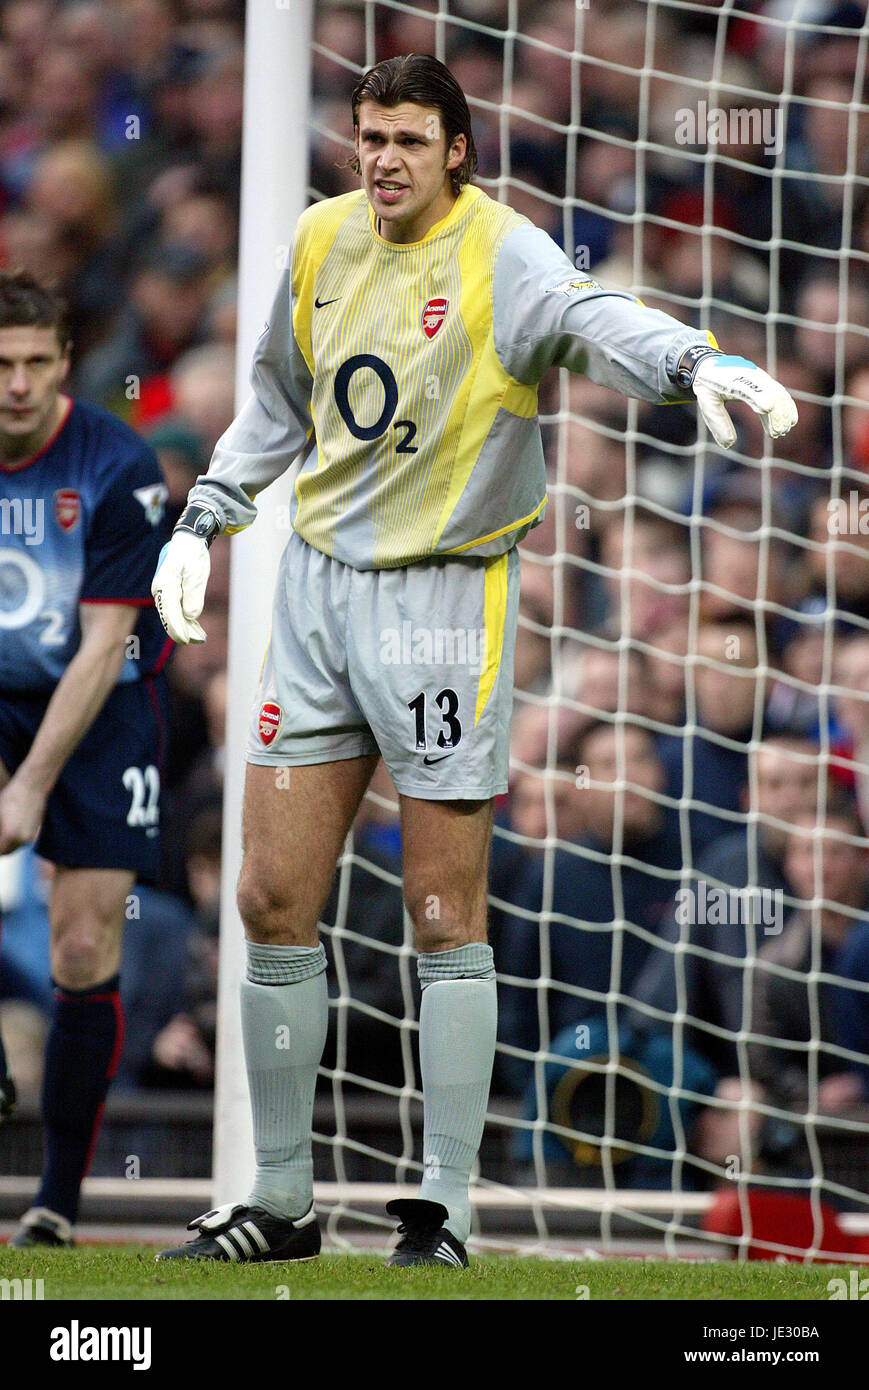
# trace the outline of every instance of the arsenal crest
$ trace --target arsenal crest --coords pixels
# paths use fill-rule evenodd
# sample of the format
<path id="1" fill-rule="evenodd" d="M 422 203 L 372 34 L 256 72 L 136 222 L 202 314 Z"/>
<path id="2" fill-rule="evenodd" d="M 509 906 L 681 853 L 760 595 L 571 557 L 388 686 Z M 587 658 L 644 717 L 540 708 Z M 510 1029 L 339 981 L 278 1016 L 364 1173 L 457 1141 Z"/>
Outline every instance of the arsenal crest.
<path id="1" fill-rule="evenodd" d="M 265 702 L 261 708 L 258 721 L 258 730 L 261 741 L 267 748 L 273 742 L 281 726 L 283 718 L 283 712 L 280 706 L 273 702 Z"/>
<path id="2" fill-rule="evenodd" d="M 446 316 L 449 306 L 449 301 L 441 296 L 429 300 L 423 308 L 421 320 L 423 330 L 426 336 L 430 340 L 436 336 Z"/>
<path id="3" fill-rule="evenodd" d="M 80 495 L 75 489 L 59 489 L 54 494 L 54 500 L 55 516 L 58 524 L 64 532 L 69 532 L 74 529 L 80 520 L 81 506 Z"/>

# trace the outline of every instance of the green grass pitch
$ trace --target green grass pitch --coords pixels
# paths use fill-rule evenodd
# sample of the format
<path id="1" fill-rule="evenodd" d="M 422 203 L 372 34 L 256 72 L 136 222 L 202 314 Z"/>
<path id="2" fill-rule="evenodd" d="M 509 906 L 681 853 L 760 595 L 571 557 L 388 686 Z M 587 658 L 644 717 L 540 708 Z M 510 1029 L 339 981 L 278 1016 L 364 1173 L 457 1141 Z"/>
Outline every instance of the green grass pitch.
<path id="1" fill-rule="evenodd" d="M 0 1279 L 43 1279 L 44 1300 L 436 1300 L 731 1300 L 829 1300 L 828 1280 L 842 1273 L 842 1266 L 629 1259 L 570 1260 L 491 1255 L 472 1257 L 471 1269 L 386 1269 L 382 1254 L 325 1254 L 317 1261 L 247 1266 L 185 1262 L 155 1263 L 152 1246 L 82 1246 L 70 1251 L 19 1251 L 0 1246 Z"/>

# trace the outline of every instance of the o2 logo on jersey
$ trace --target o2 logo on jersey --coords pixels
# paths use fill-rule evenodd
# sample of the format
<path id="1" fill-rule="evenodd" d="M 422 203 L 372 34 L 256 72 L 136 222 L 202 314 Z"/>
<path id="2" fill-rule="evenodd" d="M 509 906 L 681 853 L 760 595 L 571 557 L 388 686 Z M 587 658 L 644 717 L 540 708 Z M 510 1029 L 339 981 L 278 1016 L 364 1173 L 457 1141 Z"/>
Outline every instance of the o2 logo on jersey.
<path id="1" fill-rule="evenodd" d="M 30 556 L 14 549 L 0 549 L 0 630 L 16 630 L 27 626 L 37 620 L 45 624 L 38 638 L 42 646 L 64 646 L 66 639 L 64 614 L 60 609 L 42 607 L 47 593 L 43 572 Z"/>
<path id="2" fill-rule="evenodd" d="M 0 550 L 0 629 L 15 629 L 26 626 L 39 615 L 45 596 L 45 581 L 39 566 L 27 555 L 12 549 Z"/>
<path id="3" fill-rule="evenodd" d="M 428 300 L 423 309 L 421 317 L 421 325 L 426 336 L 430 341 L 434 338 L 440 329 L 448 311 L 449 305 L 448 299 L 441 297 L 436 297 Z"/>
<path id="4" fill-rule="evenodd" d="M 79 493 L 75 490 L 70 488 L 58 489 L 54 494 L 54 502 L 55 516 L 58 524 L 64 532 L 70 532 L 76 527 L 80 519 L 81 511 L 81 501 Z"/>
<path id="5" fill-rule="evenodd" d="M 260 710 L 258 721 L 258 731 L 260 739 L 266 747 L 270 746 L 280 729 L 283 718 L 283 711 L 279 705 L 270 701 L 264 703 Z"/>
<path id="6" fill-rule="evenodd" d="M 363 441 L 370 441 L 380 437 L 391 425 L 395 430 L 404 432 L 396 446 L 396 453 L 403 454 L 416 453 L 419 448 L 411 442 L 417 434 L 417 424 L 410 419 L 394 420 L 399 400 L 399 387 L 393 372 L 384 360 L 372 354 L 359 354 L 350 358 L 341 365 L 336 373 L 333 386 L 336 405 L 347 428 L 354 437 Z M 371 425 L 362 425 L 356 418 L 350 398 L 350 388 L 356 373 L 364 370 L 370 370 L 378 377 L 384 393 L 383 407 L 379 416 Z"/>

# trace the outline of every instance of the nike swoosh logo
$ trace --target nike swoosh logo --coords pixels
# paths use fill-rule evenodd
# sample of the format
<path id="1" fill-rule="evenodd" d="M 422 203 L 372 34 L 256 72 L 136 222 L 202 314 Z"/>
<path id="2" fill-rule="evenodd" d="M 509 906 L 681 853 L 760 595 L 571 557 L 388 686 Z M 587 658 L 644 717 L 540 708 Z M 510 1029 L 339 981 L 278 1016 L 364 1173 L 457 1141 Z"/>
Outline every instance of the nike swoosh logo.
<path id="1" fill-rule="evenodd" d="M 424 765 L 433 765 L 453 755 L 451 752 L 438 757 L 432 758 L 427 755 L 423 758 Z"/>
<path id="2" fill-rule="evenodd" d="M 339 301 L 341 296 L 325 301 L 320 301 L 319 298 L 315 298 L 314 305 L 315 308 L 322 308 Z"/>

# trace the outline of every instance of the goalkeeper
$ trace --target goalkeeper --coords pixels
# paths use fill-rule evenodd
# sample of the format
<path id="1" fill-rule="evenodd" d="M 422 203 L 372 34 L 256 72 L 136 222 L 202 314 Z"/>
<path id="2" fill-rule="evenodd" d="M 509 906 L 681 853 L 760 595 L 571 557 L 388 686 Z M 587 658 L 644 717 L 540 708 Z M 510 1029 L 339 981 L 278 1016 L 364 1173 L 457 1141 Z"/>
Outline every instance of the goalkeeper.
<path id="1" fill-rule="evenodd" d="M 543 518 L 546 472 L 537 416 L 537 382 L 549 366 L 565 366 L 625 394 L 657 402 L 696 396 L 705 422 L 723 449 L 736 440 L 724 401 L 743 400 L 761 415 L 768 435 L 783 435 L 798 418 L 789 394 L 754 364 L 719 353 L 706 337 L 621 292 L 609 292 L 576 269 L 546 234 L 471 184 L 477 160 L 466 99 L 448 69 L 432 57 L 414 55 L 383 61 L 362 76 L 351 99 L 361 190 L 309 207 L 296 227 L 291 270 L 285 272 L 253 361 L 252 396 L 217 445 L 207 474 L 197 482 L 153 580 L 153 593 L 168 634 L 181 643 L 204 641 L 201 614 L 213 536 L 251 524 L 258 494 L 302 456 L 292 499 L 293 529 L 281 561 L 270 640 L 250 724 L 238 903 L 246 931 L 248 962 L 241 1003 L 256 1152 L 256 1177 L 249 1196 L 192 1221 L 194 1239 L 159 1256 L 246 1261 L 310 1258 L 321 1246 L 312 1200 L 311 1126 L 316 1077 L 327 1029 L 326 959 L 317 924 L 348 829 L 381 754 L 400 796 L 404 897 L 415 933 L 421 987 L 420 1056 L 424 1104 L 423 1178 L 419 1196 L 389 1203 L 400 1237 L 390 1263 L 465 1265 L 470 1221 L 468 1186 L 484 1123 L 496 1037 L 496 990 L 486 926 L 487 869 L 494 797 L 507 789 L 512 672 L 519 585 L 518 541 Z"/>

